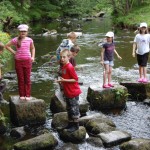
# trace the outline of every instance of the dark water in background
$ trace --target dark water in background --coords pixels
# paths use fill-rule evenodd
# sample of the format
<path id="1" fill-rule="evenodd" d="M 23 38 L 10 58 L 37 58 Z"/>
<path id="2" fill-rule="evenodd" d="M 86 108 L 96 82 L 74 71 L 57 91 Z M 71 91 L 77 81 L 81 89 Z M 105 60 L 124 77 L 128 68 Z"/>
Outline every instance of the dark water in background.
<path id="1" fill-rule="evenodd" d="M 89 85 L 95 82 L 101 86 L 102 86 L 102 73 L 103 69 L 100 64 L 100 47 L 98 47 L 99 41 L 104 38 L 105 33 L 112 29 L 111 22 L 110 18 L 103 18 L 101 19 L 95 19 L 91 22 L 79 21 L 72 21 L 76 25 L 70 29 L 66 31 L 62 31 L 59 22 L 57 22 L 46 24 L 40 24 L 32 25 L 33 33 L 36 35 L 31 37 L 34 39 L 36 50 L 36 62 L 38 63 L 33 66 L 32 75 L 32 96 L 41 99 L 45 100 L 47 107 L 47 119 L 45 127 L 49 129 L 51 128 L 51 113 L 49 109 L 49 104 L 51 96 L 54 93 L 55 87 L 53 82 L 55 73 L 54 72 L 55 68 L 51 67 L 44 67 L 44 63 L 48 62 L 40 57 L 50 52 L 54 53 L 63 38 L 66 38 L 66 33 L 67 33 L 75 29 L 77 24 L 80 23 L 82 27 L 83 31 L 83 36 L 77 39 L 77 44 L 82 48 L 78 55 L 76 59 L 78 64 L 81 69 L 78 73 L 80 79 L 85 84 L 81 88 L 83 92 L 80 97 L 80 101 L 86 101 L 87 89 Z M 116 125 L 119 129 L 125 130 L 132 134 L 132 137 L 137 137 L 150 138 L 150 108 L 147 106 L 139 102 L 132 102 L 128 101 L 127 104 L 127 109 L 121 112 L 113 112 L 106 114 L 114 121 Z M 132 58 L 132 42 L 135 35 L 134 35 L 133 31 L 115 29 L 115 35 L 116 49 L 123 59 L 120 61 L 115 56 L 115 64 L 112 77 L 114 83 L 117 83 L 123 80 L 127 81 L 128 80 L 134 81 L 138 79 L 138 71 L 135 58 Z M 54 36 L 45 37 L 41 36 L 37 36 L 42 32 L 42 28 L 48 28 L 49 30 L 56 29 L 59 34 Z M 93 147 L 86 143 L 78 145 L 81 150 L 92 150 L 101 149 Z M 9 95 L 17 94 L 17 90 L 11 91 L 5 91 L 5 99 L 8 99 Z M 5 138 L 6 144 L 13 143 L 11 139 Z M 13 70 L 13 62 L 11 61 L 9 66 L 10 70 Z M 63 141 L 59 141 L 59 145 L 63 145 Z M 114 147 L 113 150 L 118 149 L 118 147 Z M 57 138 L 57 133 L 54 133 Z M 89 114 L 94 112 L 88 112 Z"/>

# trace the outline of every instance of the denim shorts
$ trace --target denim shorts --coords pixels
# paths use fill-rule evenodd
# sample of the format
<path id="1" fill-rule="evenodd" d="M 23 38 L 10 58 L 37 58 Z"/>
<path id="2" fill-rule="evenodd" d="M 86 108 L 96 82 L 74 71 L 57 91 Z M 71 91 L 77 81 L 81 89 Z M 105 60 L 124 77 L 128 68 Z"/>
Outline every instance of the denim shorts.
<path id="1" fill-rule="evenodd" d="M 104 60 L 104 64 L 108 64 L 110 66 L 114 66 L 114 61 L 107 61 L 109 60 L 105 61 Z"/>

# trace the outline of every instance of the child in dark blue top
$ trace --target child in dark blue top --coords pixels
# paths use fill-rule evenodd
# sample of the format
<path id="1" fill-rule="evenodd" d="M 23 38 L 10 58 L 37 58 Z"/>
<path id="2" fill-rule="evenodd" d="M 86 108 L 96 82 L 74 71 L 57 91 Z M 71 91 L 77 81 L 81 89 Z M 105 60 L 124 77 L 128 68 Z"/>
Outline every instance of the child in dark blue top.
<path id="1" fill-rule="evenodd" d="M 105 70 L 103 74 L 103 88 L 107 88 L 114 87 L 114 86 L 111 82 L 112 68 L 114 65 L 114 60 L 113 62 L 114 56 L 114 52 L 120 60 L 121 59 L 122 59 L 119 55 L 115 49 L 115 45 L 113 41 L 114 39 L 114 33 L 112 32 L 107 32 L 106 36 L 105 34 L 107 42 L 103 44 L 103 47 L 101 53 L 101 63 L 104 67 Z M 107 78 L 108 80 L 108 85 L 107 82 Z"/>

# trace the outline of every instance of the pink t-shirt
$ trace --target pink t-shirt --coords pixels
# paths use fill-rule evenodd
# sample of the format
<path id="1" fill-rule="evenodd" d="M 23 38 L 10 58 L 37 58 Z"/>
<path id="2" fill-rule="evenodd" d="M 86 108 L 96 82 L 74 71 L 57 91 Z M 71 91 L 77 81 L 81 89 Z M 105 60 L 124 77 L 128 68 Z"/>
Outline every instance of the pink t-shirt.
<path id="1" fill-rule="evenodd" d="M 11 41 L 16 48 L 15 60 L 16 59 L 22 59 L 20 60 L 24 59 L 28 59 L 31 58 L 30 47 L 30 46 L 33 42 L 34 41 L 30 38 L 28 37 L 24 37 L 26 38 L 22 40 L 21 43 L 21 47 L 19 48 L 17 47 L 17 43 L 18 37 L 16 37 L 11 40 Z"/>

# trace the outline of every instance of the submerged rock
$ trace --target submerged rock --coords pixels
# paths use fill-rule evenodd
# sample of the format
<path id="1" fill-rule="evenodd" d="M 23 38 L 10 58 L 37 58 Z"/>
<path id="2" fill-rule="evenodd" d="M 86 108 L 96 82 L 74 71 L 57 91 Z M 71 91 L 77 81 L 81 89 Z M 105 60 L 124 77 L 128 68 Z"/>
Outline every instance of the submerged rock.
<path id="1" fill-rule="evenodd" d="M 11 96 L 10 103 L 10 116 L 13 124 L 17 126 L 28 125 L 26 124 L 33 125 L 40 124 L 44 124 L 46 119 L 46 113 L 45 108 L 46 110 L 46 105 L 44 101 L 44 100 L 33 98 L 35 97 L 30 98 L 32 99 L 28 101 L 24 100 L 20 100 L 19 97 L 20 96 Z"/>
<path id="2" fill-rule="evenodd" d="M 119 83 L 124 86 L 128 89 L 129 94 L 129 98 L 135 101 L 142 101 L 146 99 L 146 98 L 150 98 L 150 83 L 146 83 L 132 82 L 133 83 L 129 82 L 121 82 L 123 83 Z"/>
<path id="3" fill-rule="evenodd" d="M 106 89 L 101 88 L 98 84 L 92 84 L 94 85 L 90 85 L 90 87 L 88 89 L 87 99 L 90 104 L 92 110 L 102 110 L 116 108 L 124 108 L 126 105 L 126 101 L 128 96 L 128 92 L 126 87 L 120 85 L 116 85 L 112 88 Z"/>
<path id="4" fill-rule="evenodd" d="M 86 139 L 86 142 L 95 147 L 103 147 L 103 143 L 101 139 L 98 137 L 88 137 L 90 138 Z"/>
<path id="5" fill-rule="evenodd" d="M 133 139 L 120 145 L 120 150 L 149 150 L 150 148 L 150 139 L 136 138 L 137 139 Z"/>
<path id="6" fill-rule="evenodd" d="M 51 149 L 57 145 L 58 143 L 58 142 L 55 138 L 51 133 L 45 133 L 47 134 L 43 134 L 34 138 L 19 142 L 15 144 L 14 145 L 14 150 L 35 150 L 40 149 L 38 150 L 43 149 Z"/>
<path id="7" fill-rule="evenodd" d="M 97 119 L 93 119 L 89 121 L 88 121 L 86 125 L 86 129 L 89 133 L 93 135 L 94 134 L 95 135 L 106 132 L 114 131 L 116 128 L 114 123 L 112 126 L 108 124 L 107 123 L 102 121 L 103 120 Z"/>
<path id="8" fill-rule="evenodd" d="M 107 147 L 111 147 L 117 145 L 118 145 L 123 142 L 127 141 L 131 139 L 131 135 L 128 133 L 124 131 L 112 131 L 108 133 L 100 133 L 99 136 L 102 140 L 104 145 Z"/>

